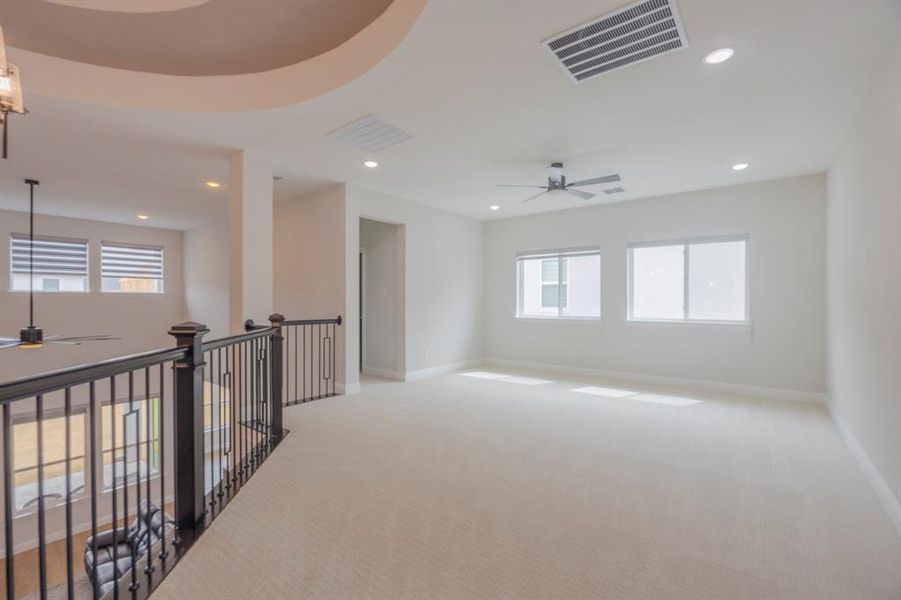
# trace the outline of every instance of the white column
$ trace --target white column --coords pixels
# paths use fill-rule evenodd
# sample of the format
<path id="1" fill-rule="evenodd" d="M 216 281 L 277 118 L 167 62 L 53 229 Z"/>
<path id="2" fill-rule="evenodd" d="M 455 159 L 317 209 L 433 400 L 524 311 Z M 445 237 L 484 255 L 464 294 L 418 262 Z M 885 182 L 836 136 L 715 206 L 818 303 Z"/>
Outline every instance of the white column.
<path id="1" fill-rule="evenodd" d="M 229 168 L 229 326 L 232 333 L 243 332 L 243 322 L 249 318 L 260 324 L 268 324 L 268 316 L 273 313 L 273 169 L 270 161 L 261 156 L 239 151 L 230 159 Z"/>

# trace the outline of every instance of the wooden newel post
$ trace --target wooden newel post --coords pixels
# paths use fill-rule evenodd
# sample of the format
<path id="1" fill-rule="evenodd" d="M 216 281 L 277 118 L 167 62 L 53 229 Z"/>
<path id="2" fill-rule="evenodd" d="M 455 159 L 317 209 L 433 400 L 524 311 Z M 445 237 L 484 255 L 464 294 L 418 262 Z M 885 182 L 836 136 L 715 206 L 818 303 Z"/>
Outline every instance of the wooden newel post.
<path id="1" fill-rule="evenodd" d="M 186 546 L 191 544 L 204 525 L 205 508 L 204 475 L 204 427 L 203 416 L 204 382 L 203 336 L 209 331 L 205 325 L 193 322 L 185 322 L 172 327 L 168 333 L 174 336 L 178 347 L 186 350 L 184 357 L 174 363 L 175 379 L 174 399 L 175 431 L 175 502 L 176 522 L 182 544 Z"/>
<path id="2" fill-rule="evenodd" d="M 270 375 L 270 406 L 272 446 L 277 445 L 283 436 L 283 352 L 283 324 L 286 319 L 283 315 L 276 313 L 269 316 L 270 324 L 274 329 L 271 340 Z"/>

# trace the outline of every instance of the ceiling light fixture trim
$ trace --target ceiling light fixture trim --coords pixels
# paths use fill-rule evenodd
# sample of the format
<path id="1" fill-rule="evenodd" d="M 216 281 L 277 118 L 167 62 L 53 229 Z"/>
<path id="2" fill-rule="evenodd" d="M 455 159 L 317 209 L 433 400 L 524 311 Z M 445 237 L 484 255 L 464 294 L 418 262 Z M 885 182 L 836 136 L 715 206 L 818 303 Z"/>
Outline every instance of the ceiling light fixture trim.
<path id="1" fill-rule="evenodd" d="M 727 61 L 733 57 L 735 52 L 733 48 L 729 47 L 723 47 L 712 51 L 705 56 L 704 63 L 711 65 L 721 64 Z"/>

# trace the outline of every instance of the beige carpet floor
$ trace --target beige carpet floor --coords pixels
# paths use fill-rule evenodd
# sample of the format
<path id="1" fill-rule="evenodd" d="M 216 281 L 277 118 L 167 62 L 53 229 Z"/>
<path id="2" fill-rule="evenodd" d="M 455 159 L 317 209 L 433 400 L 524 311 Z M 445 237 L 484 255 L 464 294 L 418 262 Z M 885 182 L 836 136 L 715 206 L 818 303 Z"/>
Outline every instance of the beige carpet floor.
<path id="1" fill-rule="evenodd" d="M 563 381 L 558 377 L 531 373 L 525 378 L 484 379 L 453 374 L 408 384 L 366 383 L 360 395 L 324 400 L 286 410 L 286 425 L 293 431 L 160 587 L 154 598 L 262 599 L 267 598 L 378 599 L 575 598 L 721 600 L 744 599 L 901 599 L 901 539 L 821 406 L 685 394 L 702 402 L 691 404 L 652 396 L 612 398 L 573 392 L 573 388 L 610 383 Z"/>

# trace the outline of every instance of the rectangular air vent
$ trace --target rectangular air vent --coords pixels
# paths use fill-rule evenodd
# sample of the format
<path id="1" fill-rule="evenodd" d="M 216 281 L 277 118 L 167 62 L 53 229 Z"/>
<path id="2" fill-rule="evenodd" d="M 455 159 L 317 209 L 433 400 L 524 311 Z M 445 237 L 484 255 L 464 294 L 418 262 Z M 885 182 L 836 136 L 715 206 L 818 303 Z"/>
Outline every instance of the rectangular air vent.
<path id="1" fill-rule="evenodd" d="M 619 194 L 617 193 L 622 193 L 625 191 L 624 188 L 620 187 L 615 188 L 603 189 L 604 194 L 608 195 Z"/>
<path id="2" fill-rule="evenodd" d="M 366 152 L 376 152 L 410 139 L 412 135 L 372 115 L 369 115 L 341 127 L 326 134 L 326 136 L 336 141 L 351 145 Z"/>
<path id="3" fill-rule="evenodd" d="M 689 47 L 674 0 L 641 0 L 612 13 L 607 14 L 543 42 L 547 48 L 576 83 L 628 65 L 637 63 L 682 48 Z"/>

